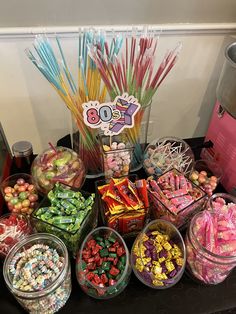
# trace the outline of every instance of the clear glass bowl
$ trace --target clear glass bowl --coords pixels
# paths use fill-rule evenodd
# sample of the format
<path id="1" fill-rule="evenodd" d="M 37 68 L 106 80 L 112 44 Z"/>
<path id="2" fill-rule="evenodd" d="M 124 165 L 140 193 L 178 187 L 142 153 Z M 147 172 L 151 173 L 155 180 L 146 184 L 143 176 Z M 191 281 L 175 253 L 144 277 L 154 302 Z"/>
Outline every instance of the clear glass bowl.
<path id="1" fill-rule="evenodd" d="M 131 262 L 132 268 L 136 276 L 142 283 L 151 288 L 156 289 L 164 289 L 169 288 L 176 284 L 181 278 L 183 274 L 185 269 L 186 257 L 186 251 L 184 241 L 180 233 L 174 225 L 167 221 L 161 219 L 157 219 L 149 223 L 137 237 L 133 245 L 131 252 Z M 164 235 L 168 235 L 169 239 L 168 242 L 176 244 L 179 248 L 181 252 L 182 266 L 174 266 L 178 268 L 178 269 L 175 275 L 171 278 L 163 280 L 158 279 L 156 283 L 155 281 L 156 279 L 153 273 L 146 268 L 150 267 L 149 263 L 150 261 L 147 261 L 146 252 L 148 250 L 145 244 L 147 235 L 150 240 L 151 233 L 157 231 Z M 160 260 L 158 254 L 151 252 L 157 256 L 151 255 L 151 261 L 156 261 Z"/>
<path id="2" fill-rule="evenodd" d="M 194 155 L 190 147 L 186 142 L 179 138 L 175 137 L 165 137 L 152 141 L 147 147 L 144 154 L 143 166 L 148 176 L 158 176 L 167 171 L 174 168 L 187 175 L 191 170 L 193 166 L 194 160 Z"/>
<path id="3" fill-rule="evenodd" d="M 44 232 L 58 236 L 65 244 L 67 248 L 75 259 L 78 248 L 82 242 L 85 236 L 93 229 L 97 226 L 98 214 L 96 202 L 94 201 L 92 208 L 83 221 L 78 231 L 72 232 L 68 231 L 41 219 L 37 215 L 38 209 L 47 207 L 51 205 L 50 201 L 46 195 L 39 205 L 34 211 L 31 216 L 31 222 L 35 229 L 39 232 Z M 80 190 L 81 194 L 87 199 L 91 194 L 87 192 Z M 80 191 L 77 189 L 71 188 L 74 191 Z"/>
<path id="4" fill-rule="evenodd" d="M 3 270 L 4 279 L 7 286 L 10 291 L 16 299 L 27 312 L 32 313 L 41 313 L 45 314 L 57 312 L 60 308 L 64 306 L 70 296 L 71 290 L 71 277 L 70 264 L 67 250 L 63 242 L 56 236 L 44 233 L 29 236 L 14 246 L 7 256 L 4 263 Z M 49 246 L 49 248 L 56 250 L 60 257 L 64 258 L 61 272 L 58 275 L 53 282 L 52 282 L 42 290 L 30 291 L 24 291 L 21 289 L 14 287 L 13 282 L 13 276 L 10 270 L 15 257 L 36 244 L 45 245 Z"/>
<path id="5" fill-rule="evenodd" d="M 0 258 L 5 258 L 8 253 L 13 246 L 17 243 L 21 241 L 33 232 L 33 230 L 31 226 L 30 221 L 27 216 L 23 214 L 9 213 L 0 217 Z"/>
<path id="6" fill-rule="evenodd" d="M 220 283 L 225 280 L 236 265 L 236 250 L 235 246 L 233 242 L 229 243 L 226 242 L 226 245 L 233 248 L 232 254 L 228 255 L 221 255 L 213 253 L 208 246 L 202 244 L 203 239 L 202 238 L 204 234 L 204 228 L 202 231 L 203 235 L 199 236 L 196 232 L 200 225 L 204 227 L 206 219 L 209 221 L 209 218 L 205 218 L 205 220 L 203 220 L 205 214 L 211 217 L 212 221 L 217 221 L 218 217 L 216 208 L 213 209 L 213 202 L 218 198 L 223 198 L 227 204 L 232 203 L 236 204 L 236 198 L 231 195 L 222 193 L 218 193 L 213 195 L 209 200 L 207 206 L 207 211 L 200 212 L 193 217 L 189 226 L 185 241 L 187 253 L 187 263 L 186 268 L 189 274 L 197 281 L 203 284 L 211 285 L 215 285 Z M 208 233 L 212 229 L 207 229 Z M 234 222 L 235 221 L 236 213 L 235 214 Z M 231 224 L 229 228 L 232 228 Z M 210 234 L 209 236 L 209 242 L 210 240 Z M 211 233 L 213 236 L 213 231 Z"/>
<path id="7" fill-rule="evenodd" d="M 120 235 L 114 230 L 110 228 L 106 227 L 99 227 L 89 233 L 86 238 L 85 238 L 77 255 L 76 266 L 76 273 L 78 282 L 81 286 L 82 290 L 90 296 L 97 299 L 108 299 L 116 296 L 122 292 L 128 284 L 132 270 L 130 264 L 130 258 L 128 249 L 124 241 Z M 97 237 L 104 239 L 111 236 L 116 239 L 116 240 L 125 250 L 126 261 L 125 262 L 125 267 L 121 276 L 116 282 L 115 284 L 108 287 L 101 287 L 92 283 L 92 282 L 88 280 L 86 276 L 87 272 L 84 268 L 83 254 L 82 253 L 88 241 Z"/>
<path id="8" fill-rule="evenodd" d="M 33 183 L 33 180 L 31 175 L 24 173 L 18 173 L 5 178 L 5 179 L 1 184 L 1 192 L 7 204 L 9 211 L 17 213 L 30 214 L 32 213 L 34 209 L 38 206 L 38 196 L 36 186 L 34 188 L 32 187 Z M 17 190 L 16 188 L 18 178 L 19 179 L 24 179 L 25 183 L 29 185 L 25 190 L 22 186 L 18 186 Z M 13 189 L 10 193 L 6 193 L 3 191 L 9 187 Z M 28 201 L 28 205 L 25 201 L 31 199 L 29 198 L 33 197 L 28 195 L 34 195 L 34 199 Z M 24 195 L 27 192 L 28 196 Z"/>
<path id="9" fill-rule="evenodd" d="M 85 180 L 86 174 L 85 168 L 83 163 L 78 154 L 72 150 L 68 148 L 59 146 L 55 148 L 56 152 L 51 148 L 44 151 L 35 158 L 32 165 L 31 170 L 33 181 L 36 186 L 38 191 L 43 194 L 47 194 L 51 190 L 52 190 L 56 182 L 59 182 L 76 188 L 80 188 L 83 184 Z"/>
<path id="10" fill-rule="evenodd" d="M 205 159 L 200 159 L 202 160 L 197 160 L 194 164 L 192 171 L 191 171 L 189 176 L 190 180 L 194 182 L 195 184 L 199 186 L 210 196 L 214 193 L 213 192 L 216 188 L 223 174 L 223 171 L 221 167 L 217 162 Z"/>

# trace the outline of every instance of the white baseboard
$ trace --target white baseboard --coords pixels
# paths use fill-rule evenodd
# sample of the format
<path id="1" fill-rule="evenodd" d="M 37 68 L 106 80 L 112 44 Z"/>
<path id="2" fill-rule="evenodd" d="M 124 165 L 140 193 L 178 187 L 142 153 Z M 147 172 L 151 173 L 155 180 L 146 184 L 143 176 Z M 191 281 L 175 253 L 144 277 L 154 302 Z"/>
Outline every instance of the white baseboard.
<path id="1" fill-rule="evenodd" d="M 115 33 L 119 32 L 124 33 L 128 33 L 131 35 L 134 30 L 136 30 L 141 33 L 142 28 L 143 30 L 143 25 L 119 25 L 121 26 L 113 25 L 109 26 L 88 26 L 84 27 L 78 26 L 69 26 L 63 27 L 59 26 L 55 27 L 34 27 L 20 28 L 0 28 L 0 38 L 29 38 L 33 37 L 37 34 L 42 33 L 46 33 L 50 36 L 57 34 L 61 37 L 72 37 L 77 34 L 79 29 L 87 29 L 91 28 L 98 29 L 102 29 L 108 32 Z M 168 35 L 205 34 L 207 35 L 212 34 L 236 34 L 236 23 L 216 23 L 202 24 L 204 23 L 191 24 L 185 23 L 187 24 L 168 24 L 152 25 L 148 25 L 148 29 L 153 31 L 153 33 L 164 35 Z"/>

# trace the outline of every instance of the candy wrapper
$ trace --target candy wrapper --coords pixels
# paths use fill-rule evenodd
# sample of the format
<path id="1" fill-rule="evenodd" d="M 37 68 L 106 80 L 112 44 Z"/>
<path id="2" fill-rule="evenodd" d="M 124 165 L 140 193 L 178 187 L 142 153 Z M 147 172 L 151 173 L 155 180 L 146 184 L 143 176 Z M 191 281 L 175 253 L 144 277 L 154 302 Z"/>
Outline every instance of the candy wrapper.
<path id="1" fill-rule="evenodd" d="M 176 227 L 183 228 L 187 224 L 190 219 L 192 215 L 203 208 L 206 201 L 207 197 L 206 193 L 200 188 L 194 184 L 189 180 L 181 173 L 177 169 L 172 169 L 161 176 L 154 181 L 151 177 L 148 181 L 148 193 L 151 206 L 154 217 L 159 219 L 160 218 L 167 220 L 173 223 Z"/>
<path id="2" fill-rule="evenodd" d="M 137 180 L 133 183 L 129 178 L 116 179 L 110 179 L 110 181 L 99 181 L 96 183 L 98 194 L 99 204 L 101 209 L 101 213 L 104 224 L 124 235 L 133 235 L 142 229 L 149 217 L 149 204 L 147 194 L 147 185 L 145 180 Z"/>

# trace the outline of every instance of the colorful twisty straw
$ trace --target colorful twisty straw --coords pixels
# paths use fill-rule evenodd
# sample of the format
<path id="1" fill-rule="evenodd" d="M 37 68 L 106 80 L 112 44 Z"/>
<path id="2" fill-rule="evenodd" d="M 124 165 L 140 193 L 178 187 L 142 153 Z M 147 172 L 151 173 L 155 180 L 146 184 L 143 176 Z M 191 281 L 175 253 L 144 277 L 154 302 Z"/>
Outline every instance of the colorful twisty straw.
<path id="1" fill-rule="evenodd" d="M 139 143 L 139 139 L 141 130 L 141 124 L 145 110 L 151 103 L 152 98 L 163 81 L 176 62 L 182 45 L 179 42 L 174 49 L 167 52 L 162 61 L 155 71 L 154 67 L 157 51 L 158 37 L 155 38 L 152 34 L 144 31 L 142 36 L 139 39 L 137 35 L 133 34 L 131 38 L 125 37 L 125 47 L 124 51 L 118 57 L 115 53 L 112 59 L 106 58 L 95 46 L 91 45 L 89 52 L 96 65 L 107 88 L 109 95 L 113 101 L 116 96 L 121 95 L 125 92 L 136 97 L 141 105 L 141 108 L 135 117 L 135 124 L 133 128 L 127 129 L 127 132 L 131 141 L 135 144 Z M 143 153 L 140 151 L 138 153 L 136 149 L 136 154 Z"/>
<path id="2" fill-rule="evenodd" d="M 105 102 L 106 92 L 106 87 L 103 83 L 98 70 L 95 64 L 88 54 L 88 45 L 94 45 L 99 52 L 111 60 L 113 59 L 113 55 L 117 55 L 122 45 L 122 36 L 113 37 L 110 49 L 106 40 L 105 34 L 89 31 L 82 33 L 80 32 L 78 36 L 78 79 L 77 84 L 73 78 L 67 64 L 59 38 L 56 36 L 57 51 L 53 48 L 51 43 L 47 37 L 40 35 L 36 36 L 34 44 L 34 50 L 26 50 L 27 56 L 40 71 L 56 90 L 63 100 L 73 115 L 79 131 L 79 152 L 87 167 L 93 171 L 101 168 L 98 153 L 97 130 L 87 127 L 83 121 L 83 109 L 81 105 L 89 100 L 97 100 L 101 102 Z M 56 57 L 56 51 L 58 55 Z"/>

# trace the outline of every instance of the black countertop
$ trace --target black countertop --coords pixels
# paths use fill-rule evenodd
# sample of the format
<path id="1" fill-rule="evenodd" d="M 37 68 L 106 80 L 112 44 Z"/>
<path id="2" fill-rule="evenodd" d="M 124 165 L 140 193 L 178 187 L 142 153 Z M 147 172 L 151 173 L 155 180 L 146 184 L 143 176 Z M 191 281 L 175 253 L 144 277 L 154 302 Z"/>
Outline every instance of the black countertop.
<path id="1" fill-rule="evenodd" d="M 72 292 L 70 297 L 66 304 L 58 313 L 104 314 L 114 314 L 129 313 L 142 314 L 146 312 L 148 314 L 167 314 L 171 313 L 180 314 L 227 313 L 236 313 L 236 268 L 231 274 L 223 283 L 215 286 L 205 286 L 195 282 L 185 274 L 182 278 L 174 287 L 164 290 L 155 290 L 147 287 L 140 282 L 132 272 L 130 281 L 127 287 L 121 294 L 114 298 L 109 300 L 97 300 L 88 296 L 80 289 L 75 276 L 75 265 L 74 260 L 71 261 L 72 271 Z M 0 314 L 13 314 L 24 313 L 24 311 L 7 289 L 4 282 L 2 271 L 3 264 L 1 260 L 0 265 Z M 197 139 L 188 140 L 189 144 L 194 148 L 196 158 L 199 158 L 200 149 L 203 139 Z M 94 191 L 94 184 L 95 180 L 86 180 L 83 190 Z M 141 169 L 139 176 L 144 178 L 144 173 Z M 219 186 L 216 191 L 223 191 L 223 187 Z M 127 244 L 130 249 L 132 242 L 130 239 Z"/>

